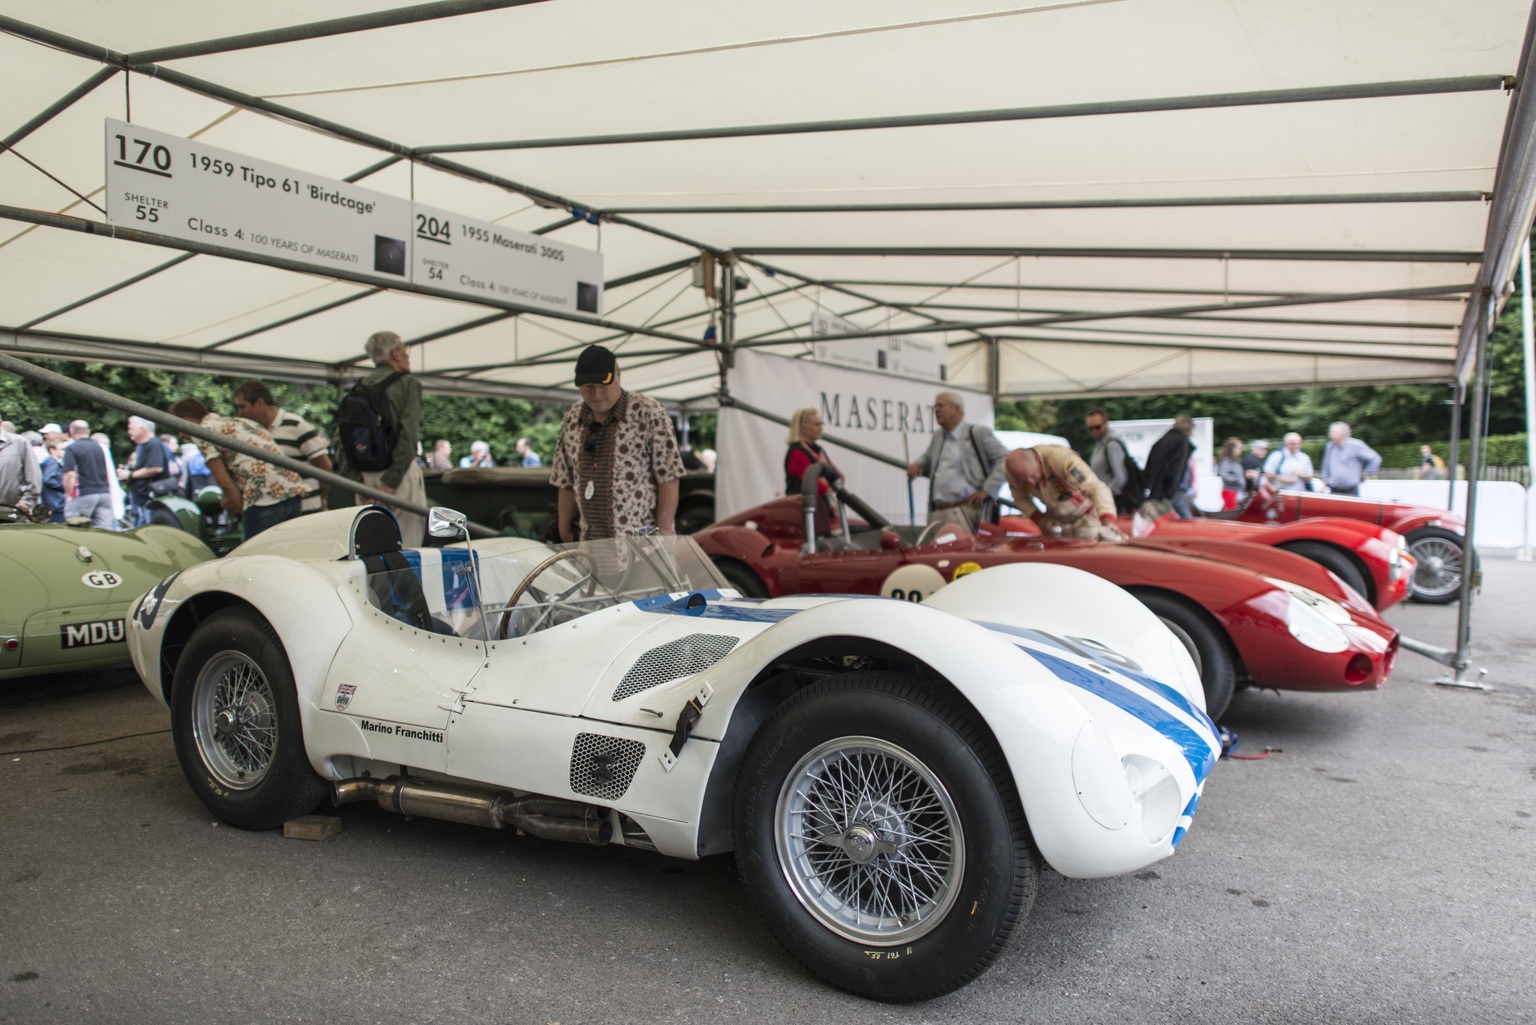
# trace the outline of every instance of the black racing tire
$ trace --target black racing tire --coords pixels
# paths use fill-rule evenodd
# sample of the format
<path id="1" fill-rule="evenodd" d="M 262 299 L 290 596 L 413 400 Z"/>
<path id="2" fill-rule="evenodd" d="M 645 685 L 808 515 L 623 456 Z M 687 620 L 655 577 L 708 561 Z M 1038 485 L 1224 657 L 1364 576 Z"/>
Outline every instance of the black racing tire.
<path id="1" fill-rule="evenodd" d="M 1410 552 L 1417 561 L 1413 578 L 1410 583 L 1410 599 L 1418 603 L 1433 604 L 1448 604 L 1459 600 L 1462 575 L 1466 564 L 1464 535 L 1445 528 L 1426 526 L 1409 533 L 1406 538 Z M 1480 568 L 1478 559 L 1474 551 L 1471 565 L 1474 579 Z"/>
<path id="2" fill-rule="evenodd" d="M 1219 626 L 1208 620 L 1206 614 L 1169 595 L 1150 592 L 1135 592 L 1134 596 L 1152 611 L 1188 649 L 1199 670 L 1205 696 L 1206 710 L 1212 720 L 1218 720 L 1226 710 L 1235 690 L 1235 660 L 1228 640 Z"/>
<path id="3" fill-rule="evenodd" d="M 710 525 L 715 522 L 714 502 L 710 501 L 699 501 L 686 504 L 677 513 L 675 519 L 675 530 L 678 535 L 692 534 Z"/>
<path id="4" fill-rule="evenodd" d="M 315 810 L 328 793 L 328 785 L 312 770 L 305 752 L 294 681 L 286 652 L 269 624 L 251 608 L 232 608 L 217 612 L 196 628 L 177 665 L 171 697 L 173 739 L 180 766 L 198 797 L 220 820 L 243 829 L 266 830 Z"/>
<path id="5" fill-rule="evenodd" d="M 802 965 L 832 985 L 868 998 L 896 1003 L 929 999 L 967 984 L 999 957 L 1027 916 L 1038 886 L 1040 865 L 1009 770 L 975 715 L 908 675 L 866 671 L 824 679 L 792 695 L 765 722 L 746 752 L 736 794 L 734 817 L 736 857 L 746 888 L 771 931 Z"/>
<path id="6" fill-rule="evenodd" d="M 149 525 L 166 526 L 180 530 L 184 528 L 181 521 L 172 510 L 162 505 L 151 504 L 149 508 L 150 516 Z"/>
<path id="7" fill-rule="evenodd" d="M 1333 573 L 1373 605 L 1376 599 L 1374 589 L 1367 576 L 1348 555 L 1325 543 L 1314 541 L 1296 541 L 1279 547 L 1317 563 Z"/>
<path id="8" fill-rule="evenodd" d="M 731 586 L 746 598 L 769 598 L 768 590 L 759 576 L 744 564 L 733 559 L 719 559 L 714 561 L 717 568 Z"/>

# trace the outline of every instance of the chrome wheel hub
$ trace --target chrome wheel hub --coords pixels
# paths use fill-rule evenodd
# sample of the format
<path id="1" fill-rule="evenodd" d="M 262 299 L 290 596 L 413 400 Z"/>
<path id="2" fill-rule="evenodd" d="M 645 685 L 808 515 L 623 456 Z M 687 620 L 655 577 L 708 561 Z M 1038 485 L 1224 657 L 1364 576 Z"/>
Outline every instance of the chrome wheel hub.
<path id="1" fill-rule="evenodd" d="M 965 840 L 956 806 L 938 777 L 912 754 L 888 742 L 868 737 L 842 737 L 820 745 L 803 756 L 786 778 L 775 811 L 775 844 L 782 873 L 797 901 L 825 927 L 851 941 L 889 946 L 913 941 L 936 926 L 955 902 L 965 866 Z"/>
<path id="2" fill-rule="evenodd" d="M 278 735 L 276 697 L 260 666 L 241 652 L 227 651 L 214 656 L 202 667 L 194 684 L 192 704 L 192 728 L 197 749 L 208 771 L 219 784 L 233 790 L 248 790 L 261 782 L 273 765 Z"/>

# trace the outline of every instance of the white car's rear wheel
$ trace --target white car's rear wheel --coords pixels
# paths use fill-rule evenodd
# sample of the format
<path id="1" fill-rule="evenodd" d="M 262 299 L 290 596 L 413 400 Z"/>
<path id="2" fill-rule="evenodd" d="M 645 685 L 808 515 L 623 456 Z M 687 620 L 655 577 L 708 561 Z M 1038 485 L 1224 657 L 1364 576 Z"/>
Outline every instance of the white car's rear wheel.
<path id="1" fill-rule="evenodd" d="M 1002 952 L 1033 901 L 1040 868 L 1008 770 L 973 712 L 903 673 L 867 672 L 829 678 L 798 692 L 777 709 L 755 736 L 743 764 L 735 812 L 737 856 L 744 880 L 769 928 L 801 963 L 836 986 L 876 999 L 903 1002 L 934 997 L 970 982 Z"/>

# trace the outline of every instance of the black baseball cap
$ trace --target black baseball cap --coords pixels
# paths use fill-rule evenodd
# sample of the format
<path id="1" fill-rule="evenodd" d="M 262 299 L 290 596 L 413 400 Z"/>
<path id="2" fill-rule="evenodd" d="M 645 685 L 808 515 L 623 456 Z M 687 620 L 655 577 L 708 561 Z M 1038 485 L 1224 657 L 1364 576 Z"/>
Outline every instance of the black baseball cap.
<path id="1" fill-rule="evenodd" d="M 575 372 L 575 384 L 579 386 L 594 384 L 606 386 L 613 383 L 617 371 L 616 358 L 612 352 L 603 346 L 594 344 L 583 350 L 576 361 Z"/>

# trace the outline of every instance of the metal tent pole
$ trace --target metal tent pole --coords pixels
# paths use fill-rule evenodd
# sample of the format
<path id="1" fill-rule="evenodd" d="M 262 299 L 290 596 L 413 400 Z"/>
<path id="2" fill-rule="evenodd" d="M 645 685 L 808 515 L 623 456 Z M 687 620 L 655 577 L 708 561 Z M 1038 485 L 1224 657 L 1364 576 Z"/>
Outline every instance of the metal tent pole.
<path id="1" fill-rule="evenodd" d="M 431 515 L 427 506 L 401 500 L 398 496 L 304 462 L 254 446 L 168 414 L 151 406 L 122 397 L 0 352 L 0 368 L 74 396 L 155 422 L 157 429 L 169 429 L 266 462 L 366 497 L 376 502 L 424 516 Z M 469 527 L 480 536 L 496 537 L 500 532 L 472 522 Z"/>
<path id="2" fill-rule="evenodd" d="M 1501 74 L 1438 79 L 1350 84 L 1259 91 L 1131 99 L 1048 106 L 933 113 L 725 127 L 433 145 L 416 147 L 419 154 L 457 153 L 715 139 L 872 130 L 1162 112 L 1188 110 L 1502 90 L 1510 86 L 1509 78 Z"/>
<path id="3" fill-rule="evenodd" d="M 1450 676 L 1436 680 L 1437 685 L 1486 690 L 1492 688 L 1481 680 L 1487 669 L 1479 669 L 1475 679 L 1469 679 L 1473 592 L 1480 583 L 1474 570 L 1478 499 L 1478 480 L 1482 471 L 1485 430 L 1484 408 L 1487 401 L 1488 342 L 1497 301 L 1497 295 L 1490 290 L 1480 296 L 1479 321 L 1469 407 L 1472 413 L 1469 441 L 1468 480 L 1466 519 L 1455 654 L 1449 665 L 1453 671 Z"/>
<path id="4" fill-rule="evenodd" d="M 1536 376 L 1536 365 L 1533 361 L 1533 320 L 1531 289 L 1531 247 L 1528 235 L 1521 252 L 1522 291 L 1521 304 L 1523 367 L 1527 445 L 1527 474 L 1522 532 L 1523 543 L 1517 557 L 1521 561 L 1531 561 L 1533 557 L 1530 539 L 1531 496 L 1536 484 L 1536 429 Z"/>

